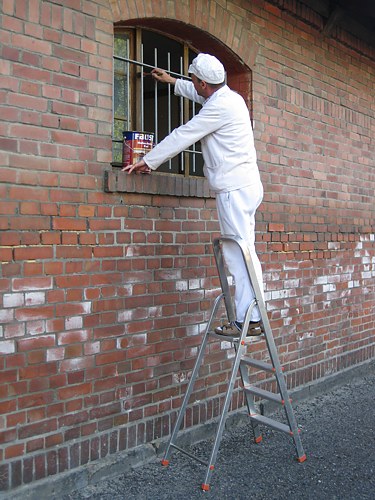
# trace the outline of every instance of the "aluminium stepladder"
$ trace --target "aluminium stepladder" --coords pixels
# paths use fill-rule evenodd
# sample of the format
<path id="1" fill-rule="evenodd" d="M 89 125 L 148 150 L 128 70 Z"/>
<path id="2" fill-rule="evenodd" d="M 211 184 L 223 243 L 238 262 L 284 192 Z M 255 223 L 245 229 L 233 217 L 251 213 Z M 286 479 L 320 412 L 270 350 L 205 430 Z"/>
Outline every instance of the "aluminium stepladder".
<path id="1" fill-rule="evenodd" d="M 214 253 L 220 281 L 222 292 L 215 300 L 202 342 L 189 383 L 161 464 L 167 466 L 173 448 L 185 454 L 207 467 L 204 481 L 201 486 L 204 491 L 208 491 L 225 425 L 227 415 L 238 371 L 241 377 L 247 407 L 256 443 L 261 442 L 262 436 L 259 428 L 260 424 L 288 434 L 292 437 L 296 451 L 296 458 L 298 462 L 304 462 L 306 458 L 287 388 L 267 314 L 262 294 L 259 286 L 249 250 L 245 242 L 241 239 L 232 235 L 224 235 L 214 240 Z M 203 360 L 208 340 L 211 336 L 234 343 L 235 354 L 227 391 L 214 442 L 209 461 L 205 462 L 177 445 L 176 441 L 199 370 Z M 221 335 L 217 335 L 214 331 L 213 326 L 219 307 L 224 302 L 228 321 L 235 321 L 235 316 L 227 274 L 225 268 L 222 247 L 226 242 L 238 245 L 245 263 L 252 286 L 254 290 L 255 298 L 248 308 L 240 337 L 235 339 Z M 263 333 L 269 353 L 270 363 L 251 358 L 244 354 L 246 346 L 246 333 L 248 329 L 252 311 L 256 304 L 259 309 L 263 326 Z M 272 373 L 276 380 L 277 392 L 270 392 L 251 385 L 248 371 L 249 367 Z M 282 406 L 285 412 L 287 424 L 278 421 L 260 414 L 255 404 L 254 397 L 269 400 Z"/>

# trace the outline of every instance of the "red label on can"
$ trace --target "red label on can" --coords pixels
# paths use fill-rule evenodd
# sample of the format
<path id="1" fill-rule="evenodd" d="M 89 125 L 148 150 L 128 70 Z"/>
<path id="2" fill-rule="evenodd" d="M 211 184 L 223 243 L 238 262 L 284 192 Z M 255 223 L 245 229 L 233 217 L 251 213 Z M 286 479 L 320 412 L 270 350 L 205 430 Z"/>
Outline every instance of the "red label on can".
<path id="1" fill-rule="evenodd" d="M 146 132 L 126 131 L 123 134 L 123 167 L 131 165 L 139 161 L 147 153 L 151 150 L 153 146 L 154 134 Z"/>

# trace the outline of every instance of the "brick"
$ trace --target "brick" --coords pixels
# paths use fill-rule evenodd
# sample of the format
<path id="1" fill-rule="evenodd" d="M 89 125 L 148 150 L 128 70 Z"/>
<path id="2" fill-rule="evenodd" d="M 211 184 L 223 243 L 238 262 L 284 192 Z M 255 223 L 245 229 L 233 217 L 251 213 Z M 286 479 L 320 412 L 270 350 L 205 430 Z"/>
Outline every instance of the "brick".
<path id="1" fill-rule="evenodd" d="M 91 358 L 85 357 L 79 357 L 73 359 L 65 360 L 61 362 L 61 370 L 64 372 L 79 370 L 90 368 L 93 366 L 93 361 Z"/>
<path id="2" fill-rule="evenodd" d="M 0 343 L 0 354 L 4 354 L 8 355 L 16 352 L 16 348 L 15 341 L 11 340 L 1 340 Z"/>
<path id="3" fill-rule="evenodd" d="M 14 251 L 14 260 L 22 260 L 22 261 L 26 260 L 47 259 L 53 259 L 53 247 L 44 247 L 36 246 L 38 247 L 16 248 Z"/>
<path id="4" fill-rule="evenodd" d="M 59 390 L 59 396 L 62 400 L 74 398 L 90 393 L 92 389 L 91 383 L 86 383 L 84 384 L 76 385 L 69 387 L 64 388 Z"/>
<path id="5" fill-rule="evenodd" d="M 56 431 L 57 423 L 56 419 L 50 419 L 48 420 L 42 421 L 21 427 L 19 429 L 19 435 L 20 439 L 25 439 L 29 437 L 32 437 L 46 433 Z"/>
<path id="6" fill-rule="evenodd" d="M 5 463 L 1 464 L 0 462 L 0 491 L 8 490 L 9 488 L 10 473 L 9 469 L 10 465 L 8 463 L 4 464 Z"/>
<path id="7" fill-rule="evenodd" d="M 52 278 L 36 277 L 31 278 L 14 278 L 12 281 L 12 291 L 30 291 L 43 290 L 52 289 L 52 285 L 53 283 Z"/>
<path id="8" fill-rule="evenodd" d="M 5 448 L 5 459 L 10 459 L 24 455 L 25 447 L 24 443 L 21 444 L 13 445 Z"/>
<path id="9" fill-rule="evenodd" d="M 12 429 L 10 430 L 1 431 L 0 434 L 0 442 L 2 445 L 6 443 L 8 443 L 15 440 L 16 438 L 17 431 L 14 429 Z"/>
<path id="10" fill-rule="evenodd" d="M 0 147 L 2 150 L 9 151 L 17 152 L 18 148 L 18 142 L 16 139 L 12 139 L 0 138 Z"/>

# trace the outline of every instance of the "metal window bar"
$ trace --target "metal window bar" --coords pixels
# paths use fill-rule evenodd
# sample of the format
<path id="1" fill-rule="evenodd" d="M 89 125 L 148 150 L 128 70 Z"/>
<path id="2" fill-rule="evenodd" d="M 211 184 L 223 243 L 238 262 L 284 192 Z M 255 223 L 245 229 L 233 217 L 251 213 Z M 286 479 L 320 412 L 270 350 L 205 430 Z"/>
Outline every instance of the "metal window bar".
<path id="1" fill-rule="evenodd" d="M 180 97 L 180 124 L 181 126 L 184 122 L 184 98 L 182 97 Z M 181 172 L 184 173 L 184 166 L 185 168 L 184 161 L 184 151 L 181 155 Z M 180 73 L 183 73 L 183 58 L 180 58 Z"/>
<path id="2" fill-rule="evenodd" d="M 168 134 L 170 134 L 172 129 L 171 116 L 172 109 L 171 94 L 171 84 L 168 84 L 168 94 L 167 92 L 168 100 Z M 167 57 L 167 69 L 168 73 L 170 73 L 171 67 L 171 56 L 170 52 L 168 52 Z M 172 161 L 170 158 L 168 162 L 169 168 L 171 171 L 172 169 Z M 155 85 L 157 88 L 157 83 L 155 80 Z"/>
<path id="3" fill-rule="evenodd" d="M 155 142 L 158 143 L 158 131 L 159 127 L 158 114 L 158 92 L 157 83 L 155 80 L 154 87 L 154 120 L 155 138 Z M 154 50 L 154 67 L 158 67 L 157 47 Z M 142 93 L 141 99 L 143 100 L 143 95 Z"/>
<path id="4" fill-rule="evenodd" d="M 156 48 L 154 53 L 155 65 L 150 65 L 143 62 L 143 43 L 141 46 L 141 61 L 134 60 L 129 58 L 114 55 L 114 60 L 118 60 L 127 63 L 128 65 L 133 64 L 141 69 L 140 77 L 141 76 L 140 90 L 141 94 L 140 99 L 140 124 L 143 131 L 144 125 L 144 71 L 145 69 L 149 71 L 158 66 L 157 50 Z M 192 156 L 192 173 L 195 173 L 196 167 L 196 155 L 201 155 L 202 153 L 193 144 L 191 148 L 183 151 L 180 156 L 181 166 L 181 172 L 184 173 L 185 169 L 184 153 L 187 153 Z M 155 143 L 159 143 L 158 130 L 158 115 L 157 111 L 158 101 L 158 84 L 155 80 L 154 101 L 154 105 L 155 109 L 154 118 Z M 170 70 L 171 64 L 170 53 L 168 53 L 168 62 L 166 72 L 177 78 L 191 79 L 183 74 L 183 57 L 180 58 L 180 73 L 172 71 Z M 168 133 L 172 132 L 171 111 L 172 108 L 171 99 L 172 92 L 170 83 L 168 86 L 168 99 L 167 103 L 168 117 Z M 180 125 L 184 124 L 184 98 L 180 97 L 180 104 L 179 108 L 180 116 Z M 127 109 L 130 110 L 130 91 L 127 94 Z M 127 85 L 129 90 L 130 80 L 130 70 L 127 73 Z M 193 102 L 192 109 L 192 116 L 196 115 L 196 106 Z M 113 142 L 121 143 L 123 141 L 114 139 Z M 169 160 L 169 169 L 172 170 L 171 160 Z"/>
<path id="5" fill-rule="evenodd" d="M 144 73 L 145 72 L 141 71 L 141 91 L 140 91 L 142 98 L 140 104 L 141 124 L 141 130 L 144 131 L 144 98 L 143 100 L 144 92 Z M 144 60 L 143 55 L 143 45 L 142 43 L 140 48 L 141 50 L 141 59 L 142 65 Z"/>

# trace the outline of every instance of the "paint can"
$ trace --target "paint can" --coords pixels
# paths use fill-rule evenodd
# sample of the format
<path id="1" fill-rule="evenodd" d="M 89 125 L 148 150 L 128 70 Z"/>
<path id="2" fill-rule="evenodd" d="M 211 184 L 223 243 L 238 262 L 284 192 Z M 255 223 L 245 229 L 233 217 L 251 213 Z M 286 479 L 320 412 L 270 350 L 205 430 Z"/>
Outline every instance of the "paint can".
<path id="1" fill-rule="evenodd" d="M 153 148 L 154 142 L 154 134 L 149 132 L 129 131 L 123 131 L 123 167 L 134 164 L 142 159 L 145 154 L 149 152 Z"/>

